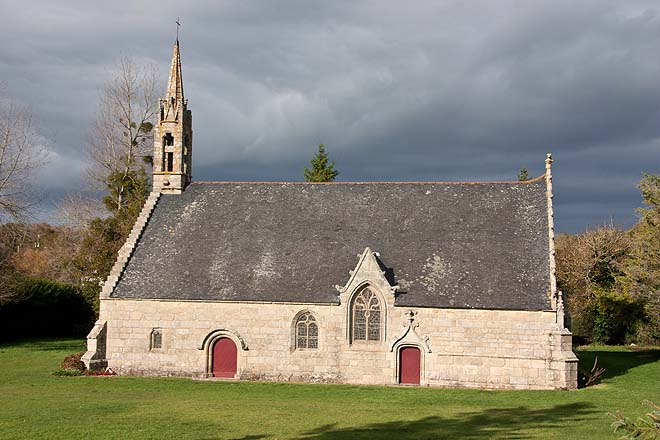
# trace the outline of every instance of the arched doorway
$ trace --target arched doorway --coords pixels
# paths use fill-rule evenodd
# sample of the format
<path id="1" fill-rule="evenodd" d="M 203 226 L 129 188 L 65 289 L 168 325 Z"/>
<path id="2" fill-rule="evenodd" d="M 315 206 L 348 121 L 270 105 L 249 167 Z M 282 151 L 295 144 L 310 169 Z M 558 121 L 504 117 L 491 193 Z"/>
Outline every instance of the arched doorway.
<path id="1" fill-rule="evenodd" d="M 420 369 L 421 353 L 419 349 L 420 348 L 407 346 L 401 348 L 399 351 L 399 383 L 404 384 L 420 384 Z"/>
<path id="2" fill-rule="evenodd" d="M 230 378 L 234 378 L 237 371 L 237 348 L 235 342 L 228 338 L 218 338 L 213 345 L 212 370 L 213 377 Z"/>

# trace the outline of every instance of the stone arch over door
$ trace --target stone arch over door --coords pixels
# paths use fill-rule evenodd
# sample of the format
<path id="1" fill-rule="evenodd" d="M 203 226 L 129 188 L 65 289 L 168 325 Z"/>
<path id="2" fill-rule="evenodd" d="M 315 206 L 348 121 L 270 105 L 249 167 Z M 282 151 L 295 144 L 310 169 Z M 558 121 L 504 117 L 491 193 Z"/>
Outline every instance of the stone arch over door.
<path id="1" fill-rule="evenodd" d="M 390 346 L 390 350 L 394 355 L 393 373 L 392 380 L 395 384 L 402 383 L 402 368 L 407 367 L 402 365 L 402 351 L 408 351 L 408 355 L 414 353 L 416 358 L 418 357 L 419 371 L 419 385 L 425 385 L 429 384 L 426 377 L 427 363 L 431 360 L 428 356 L 431 352 L 428 335 L 421 336 L 416 332 L 419 327 L 419 323 L 417 318 L 418 312 L 414 310 L 409 310 L 403 314 L 404 316 L 404 330 L 401 336 L 393 339 Z M 418 349 L 418 351 L 410 350 L 404 350 L 407 348 Z M 410 358 L 406 359 L 410 362 Z"/>
<path id="2" fill-rule="evenodd" d="M 215 377 L 238 378 L 245 363 L 245 357 L 243 353 L 249 349 L 245 341 L 237 332 L 226 329 L 219 329 L 211 332 L 205 337 L 201 345 L 197 348 L 206 352 L 206 377 Z M 226 375 L 222 376 L 215 376 L 219 360 L 218 356 L 233 356 L 232 362 L 227 362 L 225 366 L 231 365 L 234 371 L 225 371 Z M 231 360 L 224 358 L 225 362 Z"/>

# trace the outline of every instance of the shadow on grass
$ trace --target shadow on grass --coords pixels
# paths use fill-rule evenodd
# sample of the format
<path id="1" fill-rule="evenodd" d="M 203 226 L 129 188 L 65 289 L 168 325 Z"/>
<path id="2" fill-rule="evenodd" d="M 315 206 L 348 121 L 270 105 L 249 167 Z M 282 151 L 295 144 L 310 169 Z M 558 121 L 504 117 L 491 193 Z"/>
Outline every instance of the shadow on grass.
<path id="1" fill-rule="evenodd" d="M 598 366 L 606 369 L 601 379 L 608 379 L 622 375 L 631 369 L 648 363 L 652 363 L 660 360 L 660 350 L 656 349 L 642 349 L 627 351 L 619 351 L 603 349 L 601 350 L 585 350 L 576 352 L 579 358 L 579 370 L 583 372 L 589 372 L 593 366 L 595 357 L 598 356 Z"/>
<path id="2" fill-rule="evenodd" d="M 271 436 L 265 435 L 246 435 L 248 436 L 232 438 L 229 440 L 256 440 L 268 438 Z M 220 440 L 226 437 L 213 437 L 211 438 L 203 438 L 199 440 Z"/>
<path id="3" fill-rule="evenodd" d="M 270 436 L 268 435 L 256 434 L 258 435 L 249 435 L 241 437 L 232 437 L 228 440 L 256 440 L 270 438 Z M 227 439 L 227 437 L 203 437 L 198 440 L 220 440 Z"/>
<path id="4" fill-rule="evenodd" d="M 530 438 L 530 429 L 545 429 L 579 423 L 588 415 L 597 412 L 592 405 L 583 403 L 560 405 L 545 409 L 530 409 L 526 407 L 496 408 L 479 412 L 465 413 L 452 417 L 431 416 L 419 420 L 378 423 L 352 428 L 337 428 L 333 425 L 325 425 L 304 434 L 303 439 L 310 440 L 369 439 L 395 439 L 407 440 L 448 438 L 477 439 L 503 438 L 510 439 L 523 439 Z"/>
<path id="5" fill-rule="evenodd" d="M 0 342 L 0 349 L 7 348 L 18 348 L 16 347 L 45 351 L 53 351 L 70 350 L 72 353 L 82 351 L 84 348 L 83 340 L 79 338 L 57 338 L 52 338 L 29 339 L 10 341 L 4 341 Z"/>

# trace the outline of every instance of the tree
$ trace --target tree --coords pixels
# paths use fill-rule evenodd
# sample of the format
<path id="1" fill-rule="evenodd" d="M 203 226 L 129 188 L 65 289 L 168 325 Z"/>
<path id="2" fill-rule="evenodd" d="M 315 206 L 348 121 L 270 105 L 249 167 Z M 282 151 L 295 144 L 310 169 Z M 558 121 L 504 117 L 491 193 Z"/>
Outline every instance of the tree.
<path id="1" fill-rule="evenodd" d="M 98 199 L 85 196 L 79 193 L 70 193 L 62 199 L 56 204 L 55 218 L 57 223 L 78 231 L 82 231 L 88 228 L 93 220 L 100 217 L 107 216 L 104 211 L 104 207 Z"/>
<path id="2" fill-rule="evenodd" d="M 529 179 L 529 174 L 528 170 L 524 167 L 523 167 L 519 170 L 518 177 L 518 181 L 525 181 Z"/>
<path id="3" fill-rule="evenodd" d="M 6 220 L 24 221 L 29 218 L 29 208 L 36 202 L 32 184 L 37 170 L 47 160 L 47 151 L 33 124 L 32 114 L 29 108 L 17 104 L 10 100 L 0 97 L 0 222 L 4 221 L 4 224 L 0 223 L 0 271 L 0 304 L 9 300 L 15 296 L 17 277 L 9 259 L 15 249 L 14 244 L 23 237 L 23 231 L 20 224 L 7 224 Z"/>
<path id="4" fill-rule="evenodd" d="M 630 230 L 632 245 L 631 255 L 624 267 L 625 276 L 623 280 L 625 291 L 644 302 L 646 315 L 649 320 L 638 328 L 638 337 L 642 342 L 653 343 L 660 340 L 660 175 L 645 174 L 638 185 L 646 207 L 638 209 L 640 216 L 638 223 Z"/>
<path id="5" fill-rule="evenodd" d="M 621 289 L 621 279 L 623 275 L 623 267 L 630 255 L 632 245 L 629 235 L 624 231 L 608 225 L 576 235 L 559 235 L 556 240 L 556 260 L 558 286 L 566 295 L 566 301 L 571 321 L 571 329 L 575 335 L 585 337 L 600 343 L 622 343 L 627 335 L 632 332 L 640 319 L 641 305 L 636 299 Z"/>
<path id="6" fill-rule="evenodd" d="M 145 166 L 150 160 L 152 151 L 151 134 L 157 109 L 157 74 L 154 66 L 141 66 L 129 58 L 124 58 L 119 61 L 116 75 L 101 89 L 99 107 L 89 140 L 89 154 L 92 164 L 88 174 L 92 180 L 101 183 L 108 193 L 103 202 L 110 211 L 119 212 L 128 207 L 135 209 L 135 205 L 142 206 L 147 196 L 149 181 Z"/>
<path id="7" fill-rule="evenodd" d="M 2 223 L 0 226 L 0 307 L 4 303 L 10 302 L 15 298 L 17 291 L 17 274 L 12 264 L 11 259 L 12 255 L 26 242 L 26 233 L 24 225 L 15 223 Z"/>
<path id="8" fill-rule="evenodd" d="M 5 99 L 0 99 L 0 219 L 4 220 L 11 219 L 23 221 L 29 217 L 28 210 L 34 203 L 34 195 L 32 191 L 32 182 L 38 168 L 45 163 L 47 156 L 47 150 L 44 145 L 43 140 L 37 133 L 33 124 L 32 114 L 29 108 Z"/>
<path id="9" fill-rule="evenodd" d="M 152 130 L 158 106 L 156 68 L 150 65 L 142 66 L 127 57 L 119 61 L 116 75 L 106 83 L 100 92 L 98 113 L 89 137 L 88 148 L 91 165 L 88 171 L 89 177 L 107 192 L 102 201 L 110 216 L 84 220 L 87 225 L 72 262 L 73 272 L 78 274 L 78 286 L 86 296 L 96 297 L 102 281 L 106 279 L 116 258 L 117 253 L 129 234 L 149 193 L 150 181 L 147 167 L 152 157 Z"/>
<path id="10" fill-rule="evenodd" d="M 330 182 L 334 181 L 339 172 L 333 168 L 336 166 L 334 161 L 329 163 L 329 158 L 325 150 L 325 145 L 319 144 L 317 154 L 310 160 L 311 169 L 305 168 L 304 173 L 305 180 L 308 182 Z"/>

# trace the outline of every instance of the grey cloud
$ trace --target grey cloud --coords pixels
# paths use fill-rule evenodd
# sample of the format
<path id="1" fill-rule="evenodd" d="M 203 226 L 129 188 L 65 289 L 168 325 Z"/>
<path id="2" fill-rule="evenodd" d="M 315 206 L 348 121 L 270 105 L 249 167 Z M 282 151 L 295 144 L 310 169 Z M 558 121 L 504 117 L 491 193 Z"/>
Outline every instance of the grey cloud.
<path id="1" fill-rule="evenodd" d="M 185 90 L 194 116 L 194 175 L 197 180 L 298 180 L 317 143 L 325 142 L 341 173 L 340 180 L 509 180 L 525 165 L 532 175 L 542 174 L 545 152 L 554 152 L 557 228 L 571 232 L 612 220 L 627 226 L 633 223 L 640 198 L 635 186 L 643 171 L 660 172 L 660 54 L 655 47 L 660 38 L 659 6 L 653 1 L 433 1 L 421 1 L 408 5 L 393 1 L 338 1 L 321 3 L 304 1 L 248 2 L 235 0 L 224 2 L 115 2 L 91 7 L 88 1 L 2 3 L 10 43 L 0 47 L 0 75 L 12 97 L 31 105 L 43 125 L 43 134 L 53 140 L 60 159 L 43 173 L 52 197 L 83 186 L 85 132 L 94 116 L 98 88 L 111 76 L 114 61 L 123 54 L 156 63 L 165 75 L 169 64 L 176 15 L 180 17 Z M 67 173 L 57 173 L 70 159 L 73 166 Z"/>

